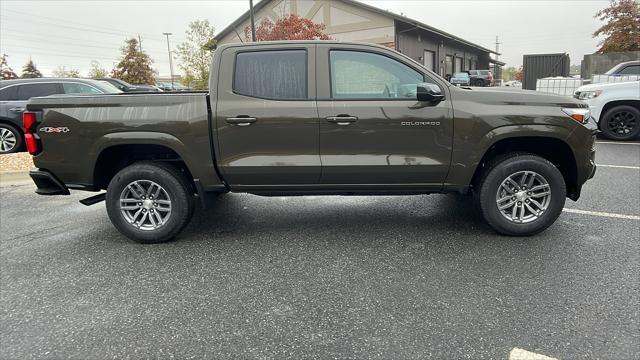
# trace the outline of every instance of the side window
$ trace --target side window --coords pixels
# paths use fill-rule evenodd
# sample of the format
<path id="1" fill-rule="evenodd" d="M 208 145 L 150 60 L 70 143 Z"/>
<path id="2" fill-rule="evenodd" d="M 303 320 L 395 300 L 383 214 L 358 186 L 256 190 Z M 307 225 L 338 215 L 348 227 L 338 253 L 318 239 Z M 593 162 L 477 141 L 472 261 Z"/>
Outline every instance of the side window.
<path id="1" fill-rule="evenodd" d="M 293 99 L 307 99 L 307 55 L 305 50 L 267 50 L 263 51 L 241 52 L 236 55 L 233 89 L 235 93 L 247 96 L 280 100 Z"/>
<path id="2" fill-rule="evenodd" d="M 620 70 L 619 74 L 628 75 L 640 75 L 640 65 L 632 65 L 625 67 L 621 72 Z"/>
<path id="3" fill-rule="evenodd" d="M 332 50 L 330 54 L 331 88 L 331 97 L 343 99 L 387 99 L 391 98 L 416 99 L 417 84 L 426 81 L 423 74 L 400 62 L 386 56 L 373 53 L 354 51 Z"/>
<path id="4" fill-rule="evenodd" d="M 17 86 L 17 94 L 16 96 L 17 100 L 27 100 L 33 97 L 39 97 L 51 95 L 60 93 L 58 86 L 58 84 L 52 83 L 41 83 L 37 84 L 26 84 Z"/>
<path id="5" fill-rule="evenodd" d="M 0 89 L 0 101 L 8 101 L 15 100 L 15 96 L 16 86 L 10 86 L 3 89 Z"/>
<path id="6" fill-rule="evenodd" d="M 88 85 L 79 83 L 62 83 L 65 94 L 101 94 L 101 92 L 97 89 Z"/>

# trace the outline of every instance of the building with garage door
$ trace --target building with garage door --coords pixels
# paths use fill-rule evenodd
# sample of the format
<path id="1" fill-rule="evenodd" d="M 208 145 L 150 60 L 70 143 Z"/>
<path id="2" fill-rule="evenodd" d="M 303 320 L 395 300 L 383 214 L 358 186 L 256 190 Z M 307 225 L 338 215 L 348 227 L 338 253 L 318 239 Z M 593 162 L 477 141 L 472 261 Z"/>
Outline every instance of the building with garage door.
<path id="1" fill-rule="evenodd" d="M 273 21 L 289 14 L 296 14 L 310 19 L 317 23 L 326 24 L 325 32 L 334 39 L 341 41 L 350 41 L 374 43 L 390 47 L 422 63 L 428 68 L 443 76 L 457 72 L 475 69 L 491 69 L 495 72 L 497 67 L 503 64 L 493 60 L 490 56 L 496 52 L 412 19 L 353 0 L 262 0 L 254 6 L 256 27 L 266 17 Z M 220 32 L 216 37 L 219 44 L 247 41 L 244 37 L 244 30 L 250 23 L 248 11 Z"/>

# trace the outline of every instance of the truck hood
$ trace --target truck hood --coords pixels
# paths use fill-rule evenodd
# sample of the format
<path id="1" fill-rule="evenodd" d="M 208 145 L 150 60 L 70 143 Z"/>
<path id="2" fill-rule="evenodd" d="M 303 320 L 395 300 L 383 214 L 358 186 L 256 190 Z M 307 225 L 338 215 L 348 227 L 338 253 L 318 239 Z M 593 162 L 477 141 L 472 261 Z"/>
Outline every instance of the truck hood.
<path id="1" fill-rule="evenodd" d="M 626 88 L 633 89 L 640 89 L 640 80 L 631 81 L 610 83 L 597 83 L 580 86 L 576 91 L 582 92 L 585 91 L 592 91 L 610 89 L 622 89 Z"/>
<path id="2" fill-rule="evenodd" d="M 453 101 L 472 101 L 489 105 L 533 105 L 538 106 L 543 105 L 561 107 L 588 107 L 584 103 L 571 97 L 545 93 L 535 91 L 501 87 L 485 88 L 464 88 L 450 87 Z"/>

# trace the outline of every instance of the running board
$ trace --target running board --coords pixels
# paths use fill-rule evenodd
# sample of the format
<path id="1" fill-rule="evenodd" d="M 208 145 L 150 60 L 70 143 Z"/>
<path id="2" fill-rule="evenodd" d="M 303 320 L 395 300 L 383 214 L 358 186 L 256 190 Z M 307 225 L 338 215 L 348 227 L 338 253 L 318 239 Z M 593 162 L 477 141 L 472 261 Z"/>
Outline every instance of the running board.
<path id="1" fill-rule="evenodd" d="M 106 198 L 106 193 L 103 193 L 78 201 L 82 204 L 86 206 L 90 206 L 105 200 Z"/>

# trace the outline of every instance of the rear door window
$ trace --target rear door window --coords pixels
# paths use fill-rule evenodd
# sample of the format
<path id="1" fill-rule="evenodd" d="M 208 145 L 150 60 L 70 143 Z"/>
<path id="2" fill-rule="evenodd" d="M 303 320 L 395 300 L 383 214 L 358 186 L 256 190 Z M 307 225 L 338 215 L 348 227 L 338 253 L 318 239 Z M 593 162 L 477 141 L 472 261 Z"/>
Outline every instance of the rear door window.
<path id="1" fill-rule="evenodd" d="M 33 97 L 39 97 L 52 95 L 61 93 L 59 85 L 55 83 L 39 83 L 37 84 L 25 84 L 17 86 L 17 94 L 16 96 L 17 100 L 27 100 Z"/>
<path id="2" fill-rule="evenodd" d="M 281 100 L 306 99 L 308 95 L 307 74 L 307 55 L 306 50 L 266 50 L 262 51 L 241 52 L 236 55 L 233 89 L 236 94 L 268 99 Z"/>

